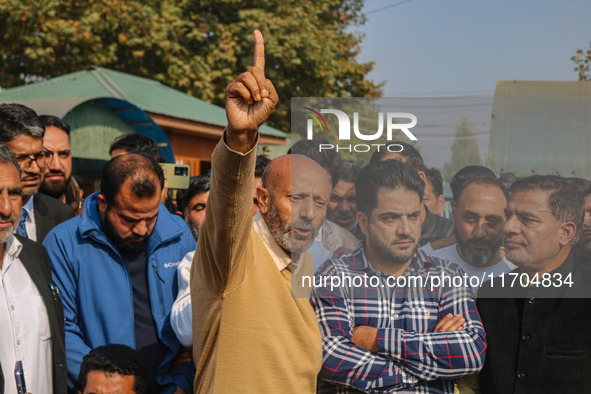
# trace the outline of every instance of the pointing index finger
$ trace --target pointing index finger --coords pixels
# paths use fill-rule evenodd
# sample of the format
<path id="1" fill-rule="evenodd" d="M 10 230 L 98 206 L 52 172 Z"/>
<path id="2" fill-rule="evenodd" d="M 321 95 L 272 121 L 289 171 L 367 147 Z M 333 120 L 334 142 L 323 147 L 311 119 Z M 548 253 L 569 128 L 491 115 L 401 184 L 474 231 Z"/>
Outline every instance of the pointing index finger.
<path id="1" fill-rule="evenodd" d="M 253 66 L 258 67 L 264 71 L 265 67 L 265 59 L 264 44 L 264 40 L 262 34 L 259 30 L 255 30 L 254 33 L 255 49 L 254 47 Z"/>

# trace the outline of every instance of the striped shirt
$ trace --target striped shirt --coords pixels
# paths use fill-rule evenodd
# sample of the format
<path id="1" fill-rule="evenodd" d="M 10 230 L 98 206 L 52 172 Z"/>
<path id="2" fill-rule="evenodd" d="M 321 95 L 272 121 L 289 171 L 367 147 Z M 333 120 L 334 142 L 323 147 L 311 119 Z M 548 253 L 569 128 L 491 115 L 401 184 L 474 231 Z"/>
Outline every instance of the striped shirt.
<path id="1" fill-rule="evenodd" d="M 483 366 L 486 346 L 485 335 L 470 288 L 465 286 L 453 286 L 453 282 L 438 286 L 430 286 L 429 278 L 446 276 L 450 278 L 464 275 L 463 271 L 453 263 L 428 256 L 419 249 L 403 275 L 397 278 L 374 270 L 367 260 L 361 243 L 355 250 L 337 259 L 329 260 L 316 272 L 311 301 L 317 316 L 323 338 L 323 364 L 319 377 L 318 392 L 343 393 L 361 392 L 376 393 L 386 393 L 400 390 L 416 393 L 453 393 L 454 379 L 480 370 Z M 356 345 L 351 341 L 353 328 L 360 325 L 377 327 L 377 353 L 372 353 Z M 434 326 L 448 313 L 461 314 L 466 320 L 461 331 L 433 333 Z M 332 277 L 338 278 L 345 285 L 336 287 L 330 287 L 338 281 Z M 398 288 L 392 285 L 393 280 L 398 280 Z M 408 284 L 401 286 L 403 278 Z M 350 283 L 345 283 L 347 276 Z"/>

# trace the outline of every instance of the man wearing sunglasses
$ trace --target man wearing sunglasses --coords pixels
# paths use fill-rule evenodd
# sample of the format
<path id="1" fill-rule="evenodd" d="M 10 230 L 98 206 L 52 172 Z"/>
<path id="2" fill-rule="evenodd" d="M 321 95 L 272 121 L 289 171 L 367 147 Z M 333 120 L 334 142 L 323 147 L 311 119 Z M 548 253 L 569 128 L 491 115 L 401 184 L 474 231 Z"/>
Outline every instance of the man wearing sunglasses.
<path id="1" fill-rule="evenodd" d="M 0 104 L 0 142 L 5 144 L 14 152 L 21 170 L 22 194 L 22 205 L 21 216 L 16 233 L 35 241 L 42 242 L 49 231 L 58 224 L 73 217 L 73 212 L 68 206 L 46 195 L 37 193 L 43 181 L 45 171 L 51 165 L 53 158 L 53 153 L 43 148 L 43 139 L 45 130 L 34 110 L 19 104 Z"/>

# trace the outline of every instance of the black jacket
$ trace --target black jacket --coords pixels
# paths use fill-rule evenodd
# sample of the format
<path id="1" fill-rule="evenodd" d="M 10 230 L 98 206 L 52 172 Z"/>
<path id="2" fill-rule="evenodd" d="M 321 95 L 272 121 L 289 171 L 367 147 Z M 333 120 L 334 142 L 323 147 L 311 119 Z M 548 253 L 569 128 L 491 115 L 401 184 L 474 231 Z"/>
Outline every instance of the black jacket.
<path id="1" fill-rule="evenodd" d="M 19 255 L 20 260 L 26 269 L 31 279 L 37 288 L 45 305 L 49 322 L 52 344 L 53 388 L 52 394 L 67 394 L 67 375 L 65 351 L 64 336 L 64 318 L 62 302 L 57 288 L 53 283 L 50 268 L 50 261 L 47 253 L 44 247 L 40 244 L 23 237 L 15 235 L 17 239 L 21 242 L 23 246 Z M 4 394 L 4 379 L 2 373 L 2 368 L 0 368 L 0 394 Z M 6 373 L 14 373 L 14 366 L 3 366 Z"/>
<path id="2" fill-rule="evenodd" d="M 41 243 L 49 232 L 57 225 L 73 217 L 74 217 L 74 212 L 69 206 L 54 198 L 38 192 L 33 198 L 33 208 L 35 220 L 37 242 Z"/>
<path id="3" fill-rule="evenodd" d="M 544 290 L 553 298 L 543 298 L 539 289 L 523 288 L 514 290 L 513 298 L 486 298 L 499 295 L 493 292 L 489 281 L 479 289 L 477 305 L 487 336 L 486 360 L 480 375 L 480 387 L 484 393 L 591 393 L 591 336 L 588 331 L 591 324 L 591 296 L 590 292 L 591 270 L 569 256 L 563 265 L 552 273 L 559 273 L 563 278 L 571 271 L 573 286 L 564 285 L 559 288 L 552 286 Z M 501 286 L 496 278 L 495 287 Z M 521 273 L 519 269 L 511 272 Z"/>

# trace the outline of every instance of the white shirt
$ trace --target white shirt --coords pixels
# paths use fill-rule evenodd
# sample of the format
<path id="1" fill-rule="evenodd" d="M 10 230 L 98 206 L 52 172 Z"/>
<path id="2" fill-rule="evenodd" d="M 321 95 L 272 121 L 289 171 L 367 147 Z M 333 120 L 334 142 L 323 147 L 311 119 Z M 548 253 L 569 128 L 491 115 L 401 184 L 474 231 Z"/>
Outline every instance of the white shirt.
<path id="1" fill-rule="evenodd" d="M 193 342 L 192 331 L 192 313 L 190 287 L 190 275 L 192 263 L 195 254 L 195 250 L 187 253 L 180 263 L 177 269 L 177 278 L 179 291 L 171 310 L 171 325 L 180 343 L 186 347 L 192 346 Z"/>
<path id="2" fill-rule="evenodd" d="M 16 385 L 14 377 L 14 364 L 19 360 L 23 362 L 23 369 L 28 392 L 35 393 L 43 393 L 50 392 L 53 384 L 52 379 L 52 351 L 51 336 L 47 312 L 43 301 L 36 287 L 18 256 L 22 248 L 22 244 L 13 236 L 7 241 L 0 276 L 0 362 L 2 366 L 5 383 L 5 394 L 16 393 Z"/>
<path id="3" fill-rule="evenodd" d="M 33 204 L 34 196 L 31 196 L 27 202 L 21 207 L 27 211 L 27 217 L 25 221 L 25 226 L 27 233 L 27 238 L 34 241 L 37 241 L 36 234 L 36 226 L 34 214 L 34 206 Z"/>
<path id="4" fill-rule="evenodd" d="M 516 268 L 516 266 L 504 258 L 495 265 L 488 267 L 476 267 L 469 264 L 462 259 L 458 253 L 456 248 L 457 244 L 456 244 L 436 250 L 430 253 L 431 256 L 439 258 L 443 260 L 449 260 L 462 268 L 469 277 L 475 276 L 481 279 L 484 272 L 485 277 L 484 281 L 490 280 L 490 276 L 491 272 L 494 278 L 503 273 L 507 273 Z M 479 287 L 473 286 L 472 290 L 475 297 Z"/>
<path id="5" fill-rule="evenodd" d="M 431 243 L 432 242 L 430 242 L 419 248 L 423 251 L 423 252 L 430 256 L 432 256 L 434 251 L 432 246 Z"/>

